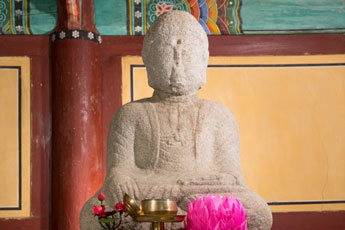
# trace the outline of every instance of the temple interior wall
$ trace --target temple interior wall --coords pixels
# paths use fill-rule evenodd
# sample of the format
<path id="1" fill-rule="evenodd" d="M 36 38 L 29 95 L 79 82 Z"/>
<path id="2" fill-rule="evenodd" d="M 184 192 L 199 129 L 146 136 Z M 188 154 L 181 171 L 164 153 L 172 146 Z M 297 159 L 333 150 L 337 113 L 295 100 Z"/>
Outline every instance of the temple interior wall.
<path id="1" fill-rule="evenodd" d="M 345 192 L 345 178 L 339 174 L 343 166 L 340 162 L 344 162 L 344 148 L 345 128 L 343 118 L 345 111 L 345 97 L 343 89 L 345 82 L 345 65 L 333 65 L 345 61 L 345 55 L 314 55 L 312 56 L 275 56 L 253 57 L 211 57 L 207 73 L 207 84 L 198 92 L 201 98 L 211 99 L 222 103 L 231 109 L 238 121 L 241 147 L 242 167 L 247 185 L 270 203 L 273 212 L 344 210 L 344 204 L 273 205 L 273 203 L 288 203 L 306 201 L 339 200 Z M 153 90 L 147 84 L 147 76 L 145 68 L 140 57 L 123 57 L 122 62 L 122 99 L 123 103 L 131 102 L 131 97 L 136 100 L 152 96 Z"/>
<path id="2" fill-rule="evenodd" d="M 339 0 L 330 2 L 325 0 L 309 1 L 267 1 L 262 4 L 234 0 L 235 7 L 227 11 L 227 19 L 234 22 L 227 29 L 218 25 L 205 25 L 212 35 L 223 36 L 209 36 L 210 46 L 210 60 L 206 87 L 200 91 L 200 96 L 224 103 L 233 111 L 239 124 L 242 159 L 242 167 L 247 184 L 265 199 L 270 205 L 274 219 L 273 229 L 345 229 L 345 207 L 345 71 L 344 2 Z M 55 1 L 23 0 L 21 8 L 27 17 L 20 18 L 24 23 L 22 28 L 18 26 L 14 12 L 15 0 L 5 1 L 7 8 L 1 8 L 2 12 L 12 16 L 0 21 L 0 101 L 0 229 L 52 229 L 52 95 L 52 43 L 50 34 L 56 24 L 57 6 Z M 124 103 L 152 95 L 152 91 L 147 85 L 140 55 L 143 36 L 129 36 L 145 34 L 145 26 L 136 31 L 136 27 L 135 16 L 134 8 L 127 7 L 127 2 L 134 6 L 135 1 L 116 1 L 116 5 L 108 1 L 95 0 L 95 16 L 97 29 L 103 36 L 103 43 L 100 47 L 102 82 L 102 129 L 103 159 L 105 163 L 106 139 L 111 117 Z M 140 9 L 144 19 L 149 20 L 153 13 L 143 4 Z M 105 167 L 99 172 L 105 177 Z M 227 36 L 227 31 L 238 36 Z M 142 1 L 149 5 L 155 1 Z M 189 11 L 188 5 L 180 5 Z"/>

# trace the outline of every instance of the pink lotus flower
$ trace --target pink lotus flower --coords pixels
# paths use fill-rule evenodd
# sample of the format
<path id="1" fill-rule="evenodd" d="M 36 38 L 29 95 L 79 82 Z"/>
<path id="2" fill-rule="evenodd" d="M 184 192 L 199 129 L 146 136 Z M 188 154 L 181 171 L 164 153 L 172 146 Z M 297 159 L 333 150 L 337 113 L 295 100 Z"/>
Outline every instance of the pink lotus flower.
<path id="1" fill-rule="evenodd" d="M 104 201 L 105 200 L 105 196 L 102 192 L 97 196 L 99 197 L 97 197 L 99 201 Z"/>
<path id="2" fill-rule="evenodd" d="M 94 212 L 91 214 L 101 216 L 105 216 L 106 212 L 105 214 L 105 206 L 94 206 Z"/>
<path id="3" fill-rule="evenodd" d="M 189 202 L 189 206 L 187 215 L 186 230 L 247 230 L 247 225 L 245 209 L 241 203 L 236 197 L 224 195 L 223 198 L 218 194 L 214 196 L 212 194 L 208 194 L 204 199 L 203 195 L 198 198 L 193 202 Z"/>
<path id="4" fill-rule="evenodd" d="M 115 210 L 117 211 L 121 211 L 126 212 L 126 210 L 123 203 L 122 202 L 118 202 L 115 206 Z"/>

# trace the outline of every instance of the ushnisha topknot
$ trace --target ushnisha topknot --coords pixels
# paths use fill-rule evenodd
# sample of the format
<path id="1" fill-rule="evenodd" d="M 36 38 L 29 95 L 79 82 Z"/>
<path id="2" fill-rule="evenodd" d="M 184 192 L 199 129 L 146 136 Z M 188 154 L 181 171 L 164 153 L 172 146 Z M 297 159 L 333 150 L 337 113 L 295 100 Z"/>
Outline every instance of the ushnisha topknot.
<path id="1" fill-rule="evenodd" d="M 148 73 L 148 83 L 153 88 L 168 93 L 182 95 L 191 94 L 195 94 L 197 90 L 204 86 L 206 82 L 206 70 L 209 56 L 208 47 L 208 38 L 203 28 L 193 16 L 186 12 L 177 10 L 168 12 L 158 17 L 150 27 L 148 32 L 145 36 L 142 52 L 143 60 Z"/>

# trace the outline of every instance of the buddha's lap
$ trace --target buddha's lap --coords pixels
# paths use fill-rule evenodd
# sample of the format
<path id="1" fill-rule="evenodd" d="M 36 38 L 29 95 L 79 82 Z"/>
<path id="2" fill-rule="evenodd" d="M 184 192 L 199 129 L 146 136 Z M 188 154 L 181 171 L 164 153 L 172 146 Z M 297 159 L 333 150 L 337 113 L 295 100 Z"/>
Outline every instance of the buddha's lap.
<path id="1" fill-rule="evenodd" d="M 169 183 L 165 184 L 161 181 L 156 181 L 154 180 L 150 181 L 142 180 L 144 181 L 136 180 L 129 177 L 118 179 L 120 178 L 113 178 L 112 183 L 108 183 L 106 187 L 108 192 L 118 192 L 132 194 L 139 198 L 144 196 L 146 198 L 151 198 L 146 196 L 152 195 L 151 199 L 152 198 L 159 198 L 167 195 L 170 192 L 172 196 L 181 199 L 194 197 L 211 193 L 224 195 L 225 194 L 230 195 L 234 195 L 239 198 L 245 195 L 246 196 L 246 200 L 261 199 L 258 195 L 251 190 L 246 187 L 242 185 L 223 185 L 225 184 L 211 185 L 207 184 L 201 185 L 183 185 L 173 184 Z"/>

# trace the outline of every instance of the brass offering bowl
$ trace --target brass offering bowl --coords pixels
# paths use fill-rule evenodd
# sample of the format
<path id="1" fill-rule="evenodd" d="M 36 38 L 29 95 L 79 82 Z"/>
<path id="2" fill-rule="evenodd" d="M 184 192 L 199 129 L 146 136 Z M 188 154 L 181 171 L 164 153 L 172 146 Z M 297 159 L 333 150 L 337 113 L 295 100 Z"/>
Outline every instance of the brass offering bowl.
<path id="1" fill-rule="evenodd" d="M 178 208 L 176 203 L 174 200 L 166 199 L 154 199 L 142 200 L 140 204 L 140 209 L 137 205 L 135 200 L 130 197 L 126 194 L 125 194 L 123 199 L 125 208 L 129 214 L 135 221 L 140 222 L 152 222 L 152 230 L 165 230 L 164 223 L 167 222 L 180 222 L 184 220 L 185 216 L 183 215 L 177 215 Z"/>
<path id="2" fill-rule="evenodd" d="M 133 218 L 136 217 L 136 216 L 141 214 L 141 212 L 134 199 L 133 199 L 126 194 L 125 194 L 123 199 L 124 201 L 124 206 L 129 215 L 133 217 Z"/>
<path id="3" fill-rule="evenodd" d="M 168 199 L 148 199 L 146 200 L 142 200 L 140 205 L 140 209 L 143 213 L 145 215 L 164 216 L 174 216 L 176 215 L 178 210 L 177 206 L 176 201 Z"/>

